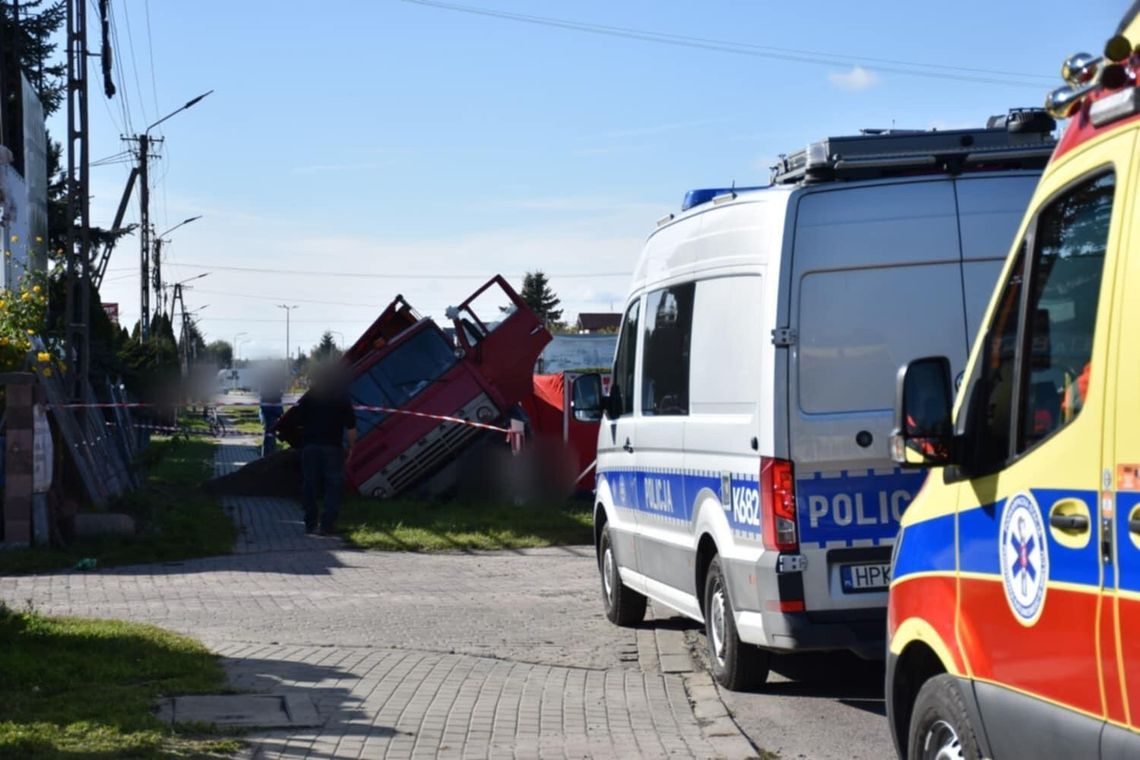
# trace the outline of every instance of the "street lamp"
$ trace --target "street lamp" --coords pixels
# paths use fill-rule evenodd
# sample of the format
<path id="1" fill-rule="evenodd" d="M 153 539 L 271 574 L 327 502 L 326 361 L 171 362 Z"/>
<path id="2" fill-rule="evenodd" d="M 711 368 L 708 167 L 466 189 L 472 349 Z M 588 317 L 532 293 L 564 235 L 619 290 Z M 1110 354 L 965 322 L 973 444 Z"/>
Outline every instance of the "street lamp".
<path id="1" fill-rule="evenodd" d="M 202 218 L 202 214 L 197 216 L 190 217 L 168 229 L 155 237 L 153 244 L 154 248 L 154 275 L 156 292 L 159 302 L 159 311 L 165 312 L 165 292 L 166 288 L 162 286 L 161 267 L 161 252 L 163 244 L 170 241 L 165 239 L 168 234 L 185 225 Z M 177 297 L 177 289 L 174 296 Z"/>
<path id="2" fill-rule="evenodd" d="M 249 333 L 244 331 L 235 334 L 234 338 L 233 347 L 233 351 L 231 355 L 231 368 L 234 368 L 237 356 L 238 344 L 238 338 Z"/>
<path id="3" fill-rule="evenodd" d="M 198 215 L 186 219 L 170 228 L 155 237 L 159 240 L 163 239 L 167 235 L 177 229 L 185 225 L 195 221 L 201 219 L 203 215 Z"/>
<path id="4" fill-rule="evenodd" d="M 182 106 L 146 127 L 142 134 L 135 137 L 138 143 L 139 169 L 138 176 L 139 183 L 140 215 L 139 221 L 141 262 L 140 301 L 140 311 L 143 315 L 141 333 L 143 340 L 149 339 L 150 299 L 150 267 L 151 233 L 149 211 L 149 169 L 150 131 L 175 115 L 192 107 L 214 91 L 211 90 L 188 101 Z"/>
<path id="5" fill-rule="evenodd" d="M 291 311 L 300 307 L 296 305 L 279 304 L 278 307 L 284 309 L 286 313 L 286 350 L 285 354 L 286 368 L 289 372 L 291 377 L 291 365 L 292 359 L 290 351 L 291 347 L 290 342 L 290 321 Z"/>
<path id="6" fill-rule="evenodd" d="M 339 336 L 340 340 L 340 347 L 344 346 L 344 335 L 340 331 L 332 330 L 328 330 L 329 333 Z"/>

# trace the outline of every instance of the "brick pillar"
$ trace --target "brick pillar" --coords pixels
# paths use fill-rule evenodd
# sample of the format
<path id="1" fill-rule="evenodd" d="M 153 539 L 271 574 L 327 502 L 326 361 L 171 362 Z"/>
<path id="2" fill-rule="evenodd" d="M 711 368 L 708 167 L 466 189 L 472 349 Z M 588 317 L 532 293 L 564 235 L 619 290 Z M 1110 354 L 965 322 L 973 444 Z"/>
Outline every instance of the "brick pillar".
<path id="1" fill-rule="evenodd" d="M 8 544 L 30 544 L 32 536 L 33 456 L 33 408 L 35 385 L 34 374 L 13 373 L 3 376 L 6 393 L 6 424 L 5 489 L 3 509 L 3 541 Z"/>

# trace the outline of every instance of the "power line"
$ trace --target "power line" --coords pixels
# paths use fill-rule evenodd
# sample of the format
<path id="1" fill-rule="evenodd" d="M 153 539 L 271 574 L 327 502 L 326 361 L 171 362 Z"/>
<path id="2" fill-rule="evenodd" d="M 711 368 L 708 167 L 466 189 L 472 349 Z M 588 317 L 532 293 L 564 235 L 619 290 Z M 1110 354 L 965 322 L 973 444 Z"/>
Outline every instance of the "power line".
<path id="1" fill-rule="evenodd" d="M 968 82 L 1029 87 L 1038 87 L 1040 82 L 1051 82 L 1055 78 L 1042 75 L 892 59 L 886 59 L 792 48 L 785 48 L 651 31 L 633 28 L 572 21 L 559 18 L 522 14 L 432 0 L 400 0 L 406 3 L 450 11 L 592 34 L 630 39 L 652 43 L 823 66 L 850 65 L 855 64 L 886 73 Z"/>
<path id="2" fill-rule="evenodd" d="M 332 277 L 341 277 L 392 280 L 450 280 L 491 279 L 487 273 L 443 274 L 400 274 L 314 270 L 277 269 L 233 266 L 210 263 L 181 262 L 176 266 L 185 268 L 260 274 Z M 614 272 L 569 273 L 557 274 L 545 273 L 549 278 L 568 279 L 615 277 L 630 277 L 630 272 L 626 270 Z M 521 274 L 503 275 L 508 278 L 521 278 Z"/>
<path id="3" fill-rule="evenodd" d="M 120 43 L 118 32 L 117 20 L 115 12 L 115 4 L 111 3 L 109 7 L 109 18 L 113 47 L 115 53 L 112 58 L 113 65 L 115 69 L 117 79 L 121 85 L 119 89 L 119 104 L 127 134 L 133 134 L 134 130 L 130 112 L 129 95 L 129 88 L 123 72 L 122 55 L 123 48 Z"/>
<path id="4" fill-rule="evenodd" d="M 123 6 L 124 17 L 128 39 L 128 43 L 131 54 L 131 66 L 134 79 L 139 100 L 139 104 L 144 120 L 149 120 L 146 109 L 145 102 L 138 73 L 137 57 L 133 41 L 133 37 L 128 8 L 128 3 L 124 1 Z"/>
<path id="5" fill-rule="evenodd" d="M 195 288 L 194 292 L 200 294 L 217 295 L 258 300 L 281 301 L 287 300 L 296 302 L 323 305 L 377 309 L 379 304 L 371 303 L 339 302 L 300 298 L 288 298 L 280 296 L 273 296 L 257 295 L 224 291 L 218 291 Z"/>

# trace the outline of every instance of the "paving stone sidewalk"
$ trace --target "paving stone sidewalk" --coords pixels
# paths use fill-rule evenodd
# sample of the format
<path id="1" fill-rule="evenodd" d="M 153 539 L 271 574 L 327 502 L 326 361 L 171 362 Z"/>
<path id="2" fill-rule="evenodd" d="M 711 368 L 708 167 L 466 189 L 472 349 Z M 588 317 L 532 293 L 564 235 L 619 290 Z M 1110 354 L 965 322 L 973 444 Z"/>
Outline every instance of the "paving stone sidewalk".
<path id="1" fill-rule="evenodd" d="M 393 758 L 404 757 L 743 757 L 755 754 L 711 690 L 702 690 L 701 673 L 684 668 L 682 631 L 626 630 L 611 626 L 599 612 L 596 565 L 590 547 L 462 555 L 369 553 L 348 550 L 339 539 L 304 536 L 300 507 L 289 500 L 236 498 L 222 502 L 241 529 L 234 555 L 177 563 L 119 568 L 92 574 L 71 573 L 0 579 L 0 597 L 18 605 L 29 599 L 44 613 L 113 617 L 152 622 L 199 637 L 223 657 L 235 687 L 262 692 L 303 692 L 313 700 L 323 723 L 319 728 L 249 734 L 251 757 Z M 218 473 L 229 471 L 257 455 L 254 446 L 226 445 L 219 447 Z"/>

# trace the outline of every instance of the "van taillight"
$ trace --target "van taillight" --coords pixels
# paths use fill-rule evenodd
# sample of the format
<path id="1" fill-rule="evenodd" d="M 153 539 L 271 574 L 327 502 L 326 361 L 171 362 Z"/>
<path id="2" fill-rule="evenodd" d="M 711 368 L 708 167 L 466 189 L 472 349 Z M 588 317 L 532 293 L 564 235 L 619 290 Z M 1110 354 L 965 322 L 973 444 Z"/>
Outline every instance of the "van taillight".
<path id="1" fill-rule="evenodd" d="M 772 551 L 795 552 L 799 549 L 796 524 L 795 484 L 792 462 L 775 458 L 761 457 L 760 478 L 760 487 L 762 518 L 762 535 L 764 546 Z"/>

